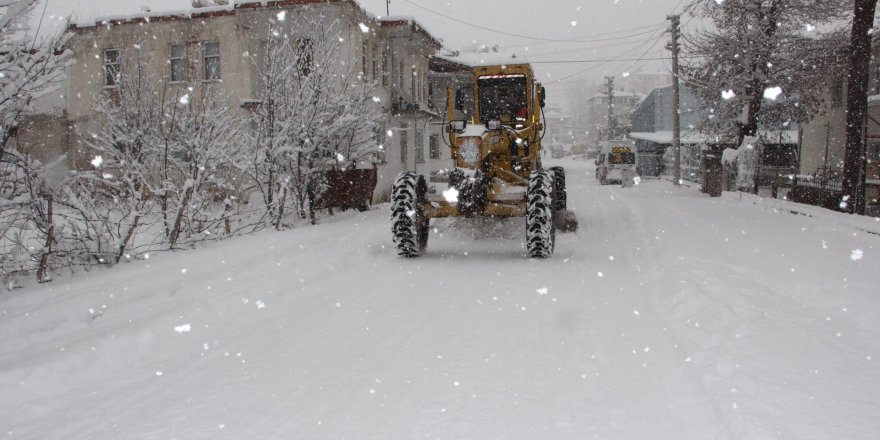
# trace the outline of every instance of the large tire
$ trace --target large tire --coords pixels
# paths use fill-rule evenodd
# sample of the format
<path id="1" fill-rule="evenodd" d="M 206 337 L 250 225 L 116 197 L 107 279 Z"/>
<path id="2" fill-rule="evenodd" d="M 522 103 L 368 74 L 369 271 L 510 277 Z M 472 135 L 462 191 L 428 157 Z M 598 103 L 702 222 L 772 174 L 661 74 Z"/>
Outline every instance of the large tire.
<path id="1" fill-rule="evenodd" d="M 392 194 L 392 213 L 391 217 L 393 240 L 396 246 L 398 255 L 408 258 L 414 258 L 422 256 L 425 252 L 427 246 L 429 226 L 429 220 L 424 214 L 421 207 L 427 191 L 427 186 L 423 176 L 412 172 L 404 172 L 399 174 L 393 185 Z"/>
<path id="2" fill-rule="evenodd" d="M 553 173 L 553 177 L 555 188 L 554 198 L 555 206 L 554 210 L 559 211 L 563 211 L 567 209 L 567 200 L 566 181 L 565 172 L 563 167 L 552 167 L 548 169 Z"/>
<path id="3" fill-rule="evenodd" d="M 531 174 L 528 188 L 527 197 L 526 235 L 528 256 L 532 258 L 547 258 L 552 255 L 555 244 L 555 227 L 553 219 L 554 213 L 554 204 L 553 197 L 554 191 L 553 174 L 548 171 L 536 171 Z"/>

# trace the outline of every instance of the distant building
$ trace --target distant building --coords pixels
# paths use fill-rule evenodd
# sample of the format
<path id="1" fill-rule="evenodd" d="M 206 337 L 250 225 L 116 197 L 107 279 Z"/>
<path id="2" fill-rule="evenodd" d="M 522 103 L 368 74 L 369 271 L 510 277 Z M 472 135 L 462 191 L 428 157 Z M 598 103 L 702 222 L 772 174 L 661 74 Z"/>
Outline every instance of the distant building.
<path id="1" fill-rule="evenodd" d="M 671 159 L 666 154 L 673 141 L 672 85 L 652 90 L 632 114 L 632 131 L 628 136 L 635 140 L 643 175 L 658 175 L 670 173 L 669 166 Z M 707 115 L 693 90 L 686 85 L 681 85 L 678 111 L 680 115 L 682 175 L 687 180 L 699 181 L 700 175 L 699 168 L 703 148 L 707 146 L 736 147 L 732 145 L 726 145 L 714 136 L 700 131 L 699 126 Z M 761 166 L 779 168 L 790 171 L 797 165 L 797 151 L 798 135 L 796 123 L 786 127 L 761 127 L 759 135 L 765 140 L 765 148 Z"/>

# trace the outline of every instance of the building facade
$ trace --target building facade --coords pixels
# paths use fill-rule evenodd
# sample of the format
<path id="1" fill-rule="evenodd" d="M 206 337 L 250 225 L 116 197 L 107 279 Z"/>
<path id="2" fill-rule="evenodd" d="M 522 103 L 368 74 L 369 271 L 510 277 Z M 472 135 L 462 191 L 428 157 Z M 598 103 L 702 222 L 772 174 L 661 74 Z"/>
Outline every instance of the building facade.
<path id="1" fill-rule="evenodd" d="M 378 152 L 374 161 L 380 178 L 374 195 L 375 203 L 389 199 L 392 180 L 401 170 L 417 169 L 428 143 L 428 122 L 434 115 L 428 109 L 427 83 L 428 61 L 441 44 L 413 19 L 377 19 L 365 11 L 353 0 L 278 0 L 236 4 L 200 3 L 185 12 L 146 12 L 135 16 L 115 17 L 73 24 L 69 47 L 74 54 L 60 111 L 53 110 L 50 124 L 43 123 L 46 116 L 36 115 L 28 120 L 19 136 L 23 148 L 40 152 L 46 161 L 63 152 L 66 169 L 89 169 L 93 154 L 85 141 L 105 123 L 96 108 L 101 101 L 113 99 L 120 72 L 136 59 L 146 67 L 145 71 L 160 78 L 164 94 L 200 96 L 208 90 L 227 99 L 227 106 L 247 113 L 259 103 L 256 98 L 261 71 L 260 56 L 266 48 L 270 29 L 290 35 L 305 51 L 320 32 L 331 32 L 340 43 L 334 63 L 357 68 L 359 81 L 375 82 L 374 99 L 381 108 L 382 116 L 374 137 Z"/>

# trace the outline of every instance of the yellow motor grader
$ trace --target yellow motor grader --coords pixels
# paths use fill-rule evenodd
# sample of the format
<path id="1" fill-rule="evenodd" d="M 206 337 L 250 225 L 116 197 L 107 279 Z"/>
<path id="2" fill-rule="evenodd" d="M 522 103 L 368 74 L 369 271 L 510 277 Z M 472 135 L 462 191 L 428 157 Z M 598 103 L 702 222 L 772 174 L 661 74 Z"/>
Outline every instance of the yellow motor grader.
<path id="1" fill-rule="evenodd" d="M 543 168 L 541 157 L 541 141 L 544 131 L 542 112 L 545 103 L 544 88 L 534 80 L 534 73 L 529 63 L 477 67 L 473 69 L 473 103 L 468 105 L 455 98 L 451 87 L 447 92 L 446 132 L 455 167 L 449 173 L 449 188 L 441 194 L 429 194 L 425 176 L 406 170 L 395 179 L 392 191 L 392 236 L 399 255 L 411 258 L 423 255 L 427 246 L 430 219 L 449 217 L 526 217 L 526 252 L 530 258 L 548 258 L 554 250 L 556 229 L 573 230 L 578 226 L 574 217 L 566 208 L 565 174 L 562 167 Z"/>

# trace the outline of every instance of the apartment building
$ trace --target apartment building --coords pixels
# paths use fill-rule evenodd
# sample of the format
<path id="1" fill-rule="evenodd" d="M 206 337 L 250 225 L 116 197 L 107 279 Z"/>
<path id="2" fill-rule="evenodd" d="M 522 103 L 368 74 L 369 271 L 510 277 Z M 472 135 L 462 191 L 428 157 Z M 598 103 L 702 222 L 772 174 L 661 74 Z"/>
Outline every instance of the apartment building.
<path id="1" fill-rule="evenodd" d="M 247 113 L 260 103 L 255 98 L 262 66 L 256 61 L 267 46 L 270 29 L 289 35 L 306 51 L 318 32 L 332 32 L 341 44 L 334 63 L 359 69 L 359 81 L 375 81 L 375 99 L 382 111 L 382 122 L 375 132 L 375 142 L 379 147 L 374 162 L 380 177 L 373 200 L 379 202 L 389 199 L 392 180 L 401 171 L 419 168 L 427 143 L 427 121 L 434 117 L 427 104 L 427 74 L 429 57 L 441 47 L 439 42 L 412 18 L 375 18 L 352 0 L 263 0 L 230 5 L 219 2 L 193 2 L 193 8 L 183 11 L 157 11 L 70 24 L 74 35 L 68 46 L 74 54 L 61 110 L 49 117 L 37 115 L 27 121 L 21 135 L 23 147 L 39 151 L 45 161 L 64 154 L 67 169 L 88 169 L 93 156 L 84 140 L 98 130 L 104 122 L 96 109 L 101 100 L 113 99 L 120 72 L 137 57 L 153 74 L 159 76 L 165 93 L 188 93 L 196 97 L 210 89 L 219 96 L 227 97 L 229 107 Z"/>

